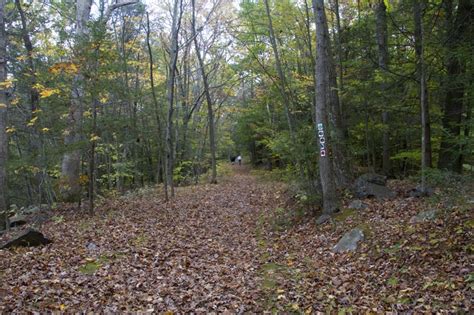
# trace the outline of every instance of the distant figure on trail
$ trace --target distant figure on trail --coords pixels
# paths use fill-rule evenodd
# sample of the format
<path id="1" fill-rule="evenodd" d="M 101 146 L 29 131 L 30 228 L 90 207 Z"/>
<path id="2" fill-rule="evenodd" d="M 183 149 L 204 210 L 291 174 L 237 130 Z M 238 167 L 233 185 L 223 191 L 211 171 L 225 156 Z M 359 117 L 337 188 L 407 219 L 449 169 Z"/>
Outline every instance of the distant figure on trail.
<path id="1" fill-rule="evenodd" d="M 236 157 L 238 158 L 236 158 L 238 162 L 239 165 L 241 165 L 242 158 L 239 154 L 239 156 Z"/>
<path id="2" fill-rule="evenodd" d="M 237 156 L 231 156 L 230 158 L 231 164 L 234 164 L 237 158 Z"/>

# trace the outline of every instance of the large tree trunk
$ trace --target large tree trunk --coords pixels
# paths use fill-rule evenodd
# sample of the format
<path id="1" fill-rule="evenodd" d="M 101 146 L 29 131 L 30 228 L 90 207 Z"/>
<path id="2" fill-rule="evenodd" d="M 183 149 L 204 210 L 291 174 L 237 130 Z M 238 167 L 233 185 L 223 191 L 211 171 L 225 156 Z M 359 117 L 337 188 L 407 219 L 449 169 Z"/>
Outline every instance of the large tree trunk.
<path id="1" fill-rule="evenodd" d="M 84 83 L 85 79 L 80 69 L 73 79 L 71 96 L 71 100 L 65 133 L 64 143 L 67 149 L 63 157 L 61 172 L 61 195 L 63 200 L 70 201 L 79 201 L 81 189 L 79 178 L 80 172 L 81 150 L 76 147 L 81 139 L 82 122 L 82 118 L 84 107 Z M 76 0 L 76 24 L 75 28 L 76 46 L 79 50 L 89 30 L 87 25 L 90 15 L 92 0 Z"/>
<path id="2" fill-rule="evenodd" d="M 6 130 L 7 124 L 7 98 L 5 84 L 0 87 L 0 230 L 7 228 L 7 203 L 6 199 L 7 195 L 7 177 L 6 168 L 8 149 L 8 142 Z M 7 43 L 5 27 L 5 0 L 0 0 L 0 82 L 4 82 L 7 78 L 6 65 L 6 43 Z"/>
<path id="3" fill-rule="evenodd" d="M 378 48 L 378 63 L 379 67 L 382 71 L 387 72 L 389 60 L 388 45 L 388 40 L 387 21 L 386 8 L 384 0 L 378 0 L 375 11 L 376 15 L 376 37 Z M 382 122 L 384 126 L 383 137 L 383 154 L 382 165 L 383 173 L 387 176 L 390 172 L 390 144 L 389 139 L 390 135 L 388 126 L 389 122 L 389 114 L 385 106 L 384 106 L 382 114 Z M 381 93 L 383 97 L 387 91 L 387 84 L 382 82 Z"/>
<path id="4" fill-rule="evenodd" d="M 208 115 L 209 131 L 210 148 L 211 156 L 211 176 L 210 183 L 217 183 L 216 151 L 215 126 L 214 120 L 213 103 L 212 99 L 204 62 L 201 53 L 200 48 L 198 44 L 196 30 L 195 5 L 195 0 L 192 0 L 192 35 L 194 39 L 194 43 L 196 54 L 199 64 L 201 75 L 203 81 L 205 97 L 206 97 Z"/>
<path id="5" fill-rule="evenodd" d="M 427 84 L 426 79 L 426 67 L 424 59 L 424 32 L 422 8 L 427 3 L 416 0 L 414 2 L 415 43 L 415 50 L 417 58 L 417 67 L 418 79 L 420 84 L 419 95 L 420 99 L 421 119 L 422 136 L 421 147 L 421 151 L 422 155 L 421 160 L 422 182 L 421 184 L 423 192 L 425 189 L 426 183 L 426 175 L 425 173 L 427 168 L 431 167 L 432 162 L 431 157 L 431 142 L 430 121 Z"/>
<path id="6" fill-rule="evenodd" d="M 317 128 L 318 140 L 320 152 L 319 163 L 319 167 L 323 196 L 323 212 L 329 214 L 334 213 L 338 208 L 338 198 L 335 183 L 335 176 L 331 159 L 330 148 L 329 144 L 330 140 L 328 129 L 329 129 L 328 120 L 328 105 L 330 101 L 330 84 L 329 80 L 330 60 L 328 53 L 328 49 L 329 41 L 327 23 L 323 0 L 313 0 L 313 4 L 316 23 L 316 37 L 317 43 L 316 52 L 317 56 L 316 61 L 316 84 L 315 88 L 316 96 L 316 106 L 315 111 L 316 115 L 315 119 Z"/>
<path id="7" fill-rule="evenodd" d="M 458 6 L 456 16 L 453 18 L 453 5 L 452 1 L 444 1 L 446 20 L 446 32 L 447 36 L 446 49 L 447 53 L 446 60 L 446 68 L 447 72 L 445 84 L 445 101 L 442 120 L 443 130 L 439 153 L 438 168 L 460 173 L 462 172 L 462 147 L 459 139 L 461 132 L 461 125 L 463 110 L 463 103 L 465 87 L 469 82 L 461 80 L 465 70 L 462 61 L 462 57 L 458 55 L 460 46 L 472 42 L 472 34 L 470 29 L 473 21 L 473 4 L 471 0 L 460 0 Z"/>

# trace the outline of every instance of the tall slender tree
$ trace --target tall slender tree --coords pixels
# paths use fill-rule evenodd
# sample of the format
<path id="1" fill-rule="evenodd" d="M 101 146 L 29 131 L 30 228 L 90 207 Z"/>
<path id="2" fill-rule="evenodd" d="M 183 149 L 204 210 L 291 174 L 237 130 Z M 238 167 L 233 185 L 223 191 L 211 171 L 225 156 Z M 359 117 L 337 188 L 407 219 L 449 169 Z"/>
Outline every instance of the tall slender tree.
<path id="1" fill-rule="evenodd" d="M 183 11 L 183 7 L 182 0 L 174 0 L 172 11 L 171 39 L 170 44 L 170 55 L 168 69 L 167 90 L 168 106 L 167 125 L 165 137 L 166 145 L 165 163 L 167 187 L 170 187 L 170 196 L 174 197 L 173 168 L 174 170 L 173 142 L 173 118 L 175 98 L 175 88 L 176 70 L 178 59 L 178 48 L 179 33 Z M 167 188 L 165 192 L 166 198 L 167 200 L 169 198 L 168 191 Z"/>
<path id="2" fill-rule="evenodd" d="M 378 65 L 383 73 L 387 73 L 389 61 L 388 41 L 387 18 L 387 8 L 384 0 L 377 0 L 375 9 L 376 19 L 376 38 L 378 49 Z M 382 122 L 384 126 L 382 143 L 383 147 L 382 168 L 384 174 L 388 175 L 390 171 L 390 136 L 388 124 L 389 124 L 389 113 L 385 105 L 383 105 L 382 114 Z M 381 90 L 382 97 L 385 97 L 387 90 L 387 83 L 382 81 Z"/>
<path id="3" fill-rule="evenodd" d="M 198 43 L 198 38 L 196 30 L 196 15 L 195 0 L 192 0 L 192 36 L 193 38 L 196 56 L 198 60 L 201 76 L 203 83 L 207 106 L 209 130 L 209 140 L 211 156 L 211 176 L 210 183 L 217 183 L 217 177 L 216 154 L 216 140 L 215 131 L 214 112 L 213 105 L 214 103 L 212 98 L 206 70 L 203 58 L 201 54 L 201 49 Z"/>
<path id="4" fill-rule="evenodd" d="M 7 203 L 6 199 L 7 195 L 7 175 L 6 168 L 8 149 L 8 140 L 6 131 L 7 125 L 7 99 L 6 86 L 5 82 L 7 78 L 7 73 L 6 64 L 7 60 L 6 49 L 7 41 L 5 27 L 5 8 L 6 0 L 0 0 L 0 82 L 4 84 L 0 84 L 0 229 L 7 228 Z"/>
<path id="5" fill-rule="evenodd" d="M 421 151 L 422 155 L 421 160 L 421 173 L 422 171 L 421 182 L 422 190 L 425 191 L 426 187 L 426 169 L 430 167 L 432 163 L 431 158 L 431 141 L 430 120 L 430 116 L 428 98 L 427 79 L 424 49 L 424 36 L 423 13 L 424 6 L 426 5 L 425 1 L 414 0 L 414 11 L 415 39 L 415 50 L 417 58 L 417 69 L 419 85 L 419 92 L 421 115 L 421 125 L 422 129 L 421 146 Z"/>

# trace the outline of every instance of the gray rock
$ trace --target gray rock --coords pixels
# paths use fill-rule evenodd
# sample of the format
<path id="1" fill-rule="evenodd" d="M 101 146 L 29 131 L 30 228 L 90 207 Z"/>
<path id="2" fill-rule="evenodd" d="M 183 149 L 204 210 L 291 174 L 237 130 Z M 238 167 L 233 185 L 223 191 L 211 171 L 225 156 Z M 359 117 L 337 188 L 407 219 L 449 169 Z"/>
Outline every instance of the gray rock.
<path id="1" fill-rule="evenodd" d="M 364 234 L 362 230 L 358 228 L 354 228 L 343 236 L 339 241 L 333 248 L 332 251 L 338 253 L 344 252 L 347 251 L 353 251 L 357 249 L 357 246 L 360 241 L 364 240 Z"/>
<path id="2" fill-rule="evenodd" d="M 364 181 L 378 185 L 385 186 L 387 181 L 387 177 L 386 176 L 374 173 L 367 173 L 362 175 L 357 179 L 360 179 Z"/>
<path id="3" fill-rule="evenodd" d="M 349 209 L 353 209 L 358 210 L 364 209 L 368 207 L 368 205 L 360 200 L 356 199 L 356 200 L 351 201 L 349 205 L 348 206 Z"/>
<path id="4" fill-rule="evenodd" d="M 316 224 L 319 225 L 321 225 L 327 222 L 331 219 L 331 216 L 327 214 L 322 214 L 321 217 L 320 215 L 316 221 Z"/>
<path id="5" fill-rule="evenodd" d="M 16 227 L 27 224 L 28 222 L 26 216 L 22 215 L 17 215 L 9 218 L 10 226 L 11 227 Z"/>
<path id="6" fill-rule="evenodd" d="M 396 193 L 384 186 L 372 183 L 367 181 L 362 178 L 358 178 L 355 183 L 353 189 L 354 187 L 355 196 L 358 198 L 365 198 L 374 197 L 378 199 L 391 199 L 396 197 Z"/>
<path id="7" fill-rule="evenodd" d="M 410 197 L 420 198 L 421 197 L 431 196 L 434 192 L 434 190 L 433 189 L 429 187 L 425 187 L 423 190 L 419 184 L 417 187 L 409 191 L 408 193 Z"/>
<path id="8" fill-rule="evenodd" d="M 410 219 L 410 223 L 418 223 L 425 222 L 433 220 L 438 216 L 439 212 L 437 209 L 433 209 L 431 210 L 423 211 L 414 216 Z"/>
<path id="9" fill-rule="evenodd" d="M 40 211 L 41 210 L 40 207 L 36 206 L 30 206 L 26 208 L 21 211 L 22 213 L 27 215 L 30 214 L 34 214 Z"/>
<path id="10" fill-rule="evenodd" d="M 44 237 L 42 233 L 33 229 L 29 228 L 19 232 L 11 236 L 10 240 L 6 241 L 5 243 L 0 246 L 0 250 L 1 249 L 16 247 L 26 247 L 44 245 L 51 243 L 52 241 Z"/>
<path id="11" fill-rule="evenodd" d="M 88 243 L 86 247 L 88 251 L 89 251 L 93 252 L 98 250 L 98 246 L 95 243 L 91 242 L 89 243 Z"/>

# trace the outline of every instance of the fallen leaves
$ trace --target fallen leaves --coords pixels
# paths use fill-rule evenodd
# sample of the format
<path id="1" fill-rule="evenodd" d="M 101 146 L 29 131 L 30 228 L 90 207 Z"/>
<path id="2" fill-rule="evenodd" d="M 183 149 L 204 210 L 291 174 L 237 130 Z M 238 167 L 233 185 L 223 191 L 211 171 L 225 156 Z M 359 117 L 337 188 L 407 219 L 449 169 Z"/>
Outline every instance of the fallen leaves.
<path id="1" fill-rule="evenodd" d="M 382 203 L 368 199 L 368 209 L 343 214 L 332 224 L 316 226 L 312 217 L 288 216 L 299 223 L 285 222 L 288 207 L 282 184 L 258 182 L 243 170 L 217 185 L 204 185 L 178 188 L 176 200 L 165 203 L 158 190 L 149 189 L 106 201 L 94 217 L 88 217 L 82 212 L 64 210 L 42 228 L 42 232 L 56 242 L 43 248 L 21 248 L 10 251 L 0 251 L 0 312 L 60 311 L 65 312 L 157 312 L 169 314 L 195 312 L 225 312 L 236 313 L 251 312 L 312 313 L 317 311 L 376 312 L 388 311 L 451 312 L 470 311 L 474 281 L 472 269 L 472 212 L 454 209 L 449 217 L 416 225 L 408 224 L 409 218 L 425 207 L 420 199 L 397 199 Z M 330 250 L 340 237 L 351 228 L 362 225 L 370 231 L 366 240 L 355 253 L 334 254 Z"/>

